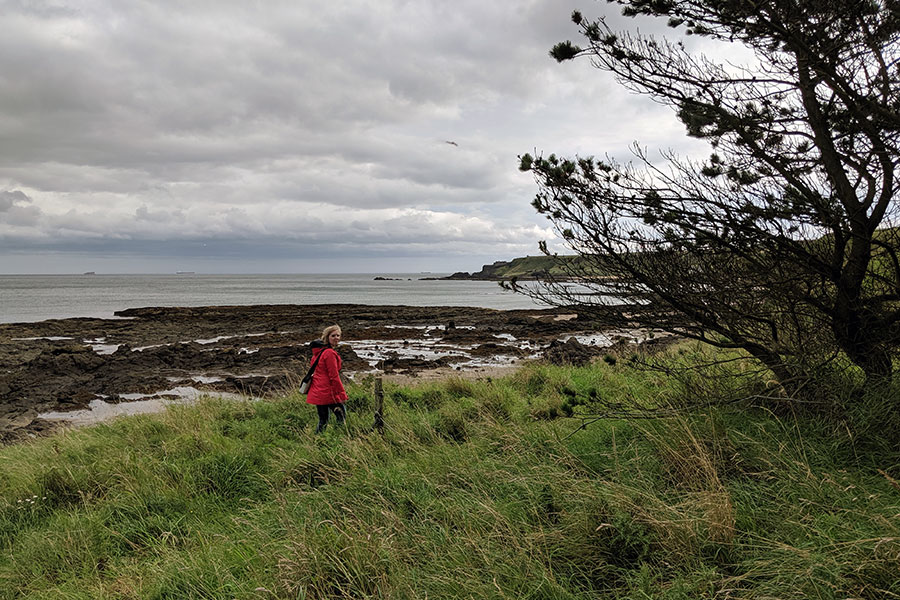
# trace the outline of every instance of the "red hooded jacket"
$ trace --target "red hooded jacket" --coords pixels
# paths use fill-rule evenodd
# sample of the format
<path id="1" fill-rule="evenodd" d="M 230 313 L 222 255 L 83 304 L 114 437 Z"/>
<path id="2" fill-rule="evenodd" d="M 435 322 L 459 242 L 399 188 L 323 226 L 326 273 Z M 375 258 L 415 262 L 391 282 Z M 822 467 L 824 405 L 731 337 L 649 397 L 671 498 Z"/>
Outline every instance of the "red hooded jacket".
<path id="1" fill-rule="evenodd" d="M 307 396 L 306 402 L 315 405 L 327 405 L 346 402 L 348 397 L 340 378 L 340 372 L 342 361 L 337 351 L 321 342 L 312 342 L 312 356 L 310 361 L 311 365 L 320 354 L 324 352 L 315 370 Z"/>

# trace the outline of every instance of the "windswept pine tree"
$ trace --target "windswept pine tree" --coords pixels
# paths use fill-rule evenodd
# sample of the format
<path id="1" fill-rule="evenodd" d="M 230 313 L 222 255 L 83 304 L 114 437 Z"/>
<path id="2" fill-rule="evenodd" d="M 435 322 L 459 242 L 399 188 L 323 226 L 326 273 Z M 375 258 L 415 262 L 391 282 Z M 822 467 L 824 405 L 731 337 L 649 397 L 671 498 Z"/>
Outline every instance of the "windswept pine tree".
<path id="1" fill-rule="evenodd" d="M 787 389 L 796 391 L 818 377 L 836 356 L 856 366 L 869 384 L 892 376 L 900 338 L 900 231 L 897 227 L 900 118 L 900 4 L 894 0 L 832 0 L 716 1 L 616 0 L 626 16 L 647 15 L 665 18 L 674 30 L 748 47 L 755 55 L 754 65 L 736 66 L 689 52 L 681 42 L 612 31 L 604 21 L 572 15 L 585 41 L 559 43 L 550 54 L 559 61 L 586 58 L 600 70 L 611 72 L 624 87 L 671 107 L 690 135 L 710 143 L 709 160 L 694 162 L 663 149 L 664 165 L 635 145 L 636 160 L 626 164 L 608 159 L 522 155 L 520 168 L 533 172 L 540 189 L 532 205 L 549 219 L 574 252 L 583 257 L 581 276 L 585 286 L 625 301 L 619 307 L 559 281 L 534 291 L 558 304 L 578 303 L 606 326 L 639 325 L 656 327 L 724 347 L 741 348 L 766 365 Z"/>

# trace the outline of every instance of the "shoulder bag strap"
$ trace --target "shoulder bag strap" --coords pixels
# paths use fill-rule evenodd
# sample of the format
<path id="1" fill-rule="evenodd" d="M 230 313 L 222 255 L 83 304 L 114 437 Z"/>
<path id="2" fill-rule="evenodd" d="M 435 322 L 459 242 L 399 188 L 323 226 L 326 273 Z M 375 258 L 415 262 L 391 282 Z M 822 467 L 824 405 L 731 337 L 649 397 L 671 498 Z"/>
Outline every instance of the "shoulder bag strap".
<path id="1" fill-rule="evenodd" d="M 304 377 L 301 383 L 304 382 L 309 381 L 312 377 L 317 366 L 319 361 L 324 353 L 328 348 L 323 348 L 320 352 Z"/>

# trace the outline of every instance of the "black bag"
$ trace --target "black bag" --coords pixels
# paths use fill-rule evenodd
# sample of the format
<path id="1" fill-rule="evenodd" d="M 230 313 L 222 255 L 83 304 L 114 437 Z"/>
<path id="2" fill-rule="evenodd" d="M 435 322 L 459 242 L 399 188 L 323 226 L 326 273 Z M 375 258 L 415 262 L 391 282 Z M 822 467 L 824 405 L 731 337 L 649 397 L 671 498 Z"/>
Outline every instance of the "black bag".
<path id="1" fill-rule="evenodd" d="M 314 372 L 319 361 L 324 353 L 325 348 L 323 348 L 312 365 L 309 369 L 304 377 L 301 382 L 299 389 L 300 394 L 307 394 L 309 390 Z"/>

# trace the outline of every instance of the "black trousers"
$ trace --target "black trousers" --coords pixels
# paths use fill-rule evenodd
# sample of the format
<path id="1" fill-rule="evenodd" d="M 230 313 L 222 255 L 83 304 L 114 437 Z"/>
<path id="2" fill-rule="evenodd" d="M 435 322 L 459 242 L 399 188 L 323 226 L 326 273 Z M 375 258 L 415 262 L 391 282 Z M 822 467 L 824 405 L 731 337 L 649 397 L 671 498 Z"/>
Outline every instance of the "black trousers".
<path id="1" fill-rule="evenodd" d="M 343 425 L 345 420 L 345 408 L 343 403 L 335 403 L 337 404 L 323 405 L 316 405 L 319 421 L 316 429 L 316 433 L 320 433 L 326 429 L 329 419 L 330 413 L 334 412 L 337 424 L 339 425 Z"/>

